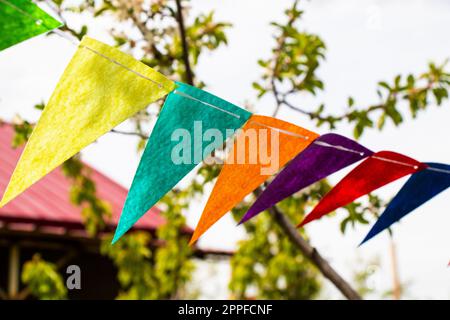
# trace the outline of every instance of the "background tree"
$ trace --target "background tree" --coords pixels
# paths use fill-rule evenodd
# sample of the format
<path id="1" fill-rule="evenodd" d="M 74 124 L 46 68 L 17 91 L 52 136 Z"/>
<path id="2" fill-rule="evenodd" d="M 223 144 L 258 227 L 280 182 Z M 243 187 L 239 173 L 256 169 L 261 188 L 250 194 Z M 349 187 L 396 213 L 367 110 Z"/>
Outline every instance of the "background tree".
<path id="1" fill-rule="evenodd" d="M 47 262 L 42 259 L 39 254 L 35 254 L 32 259 L 24 264 L 22 274 L 22 282 L 27 285 L 27 287 L 31 294 L 42 299 L 53 300 L 65 299 L 67 296 L 67 289 L 63 280 L 57 271 L 57 267 L 52 263 Z"/>
<path id="2" fill-rule="evenodd" d="M 404 113 L 403 108 L 407 105 L 413 118 L 417 116 L 418 112 L 427 108 L 430 104 L 434 103 L 439 106 L 448 96 L 448 91 L 450 76 L 444 69 L 445 63 L 439 66 L 432 63 L 428 65 L 428 70 L 417 76 L 410 74 L 406 76 L 397 75 L 391 85 L 383 81 L 378 83 L 377 92 L 380 102 L 366 107 L 357 108 L 352 97 L 348 97 L 348 111 L 341 115 L 326 115 L 325 104 L 321 104 L 314 110 L 308 110 L 298 106 L 295 102 L 301 101 L 300 95 L 310 94 L 315 96 L 317 92 L 324 89 L 324 84 L 318 77 L 316 71 L 325 57 L 325 45 L 318 35 L 300 31 L 299 25 L 303 12 L 297 8 L 299 1 L 293 1 L 292 7 L 285 11 L 286 21 L 282 23 L 273 22 L 275 44 L 270 58 L 266 60 L 257 60 L 263 71 L 261 79 L 253 83 L 259 98 L 265 95 L 271 95 L 275 104 L 273 113 L 275 117 L 282 107 L 286 107 L 311 119 L 317 126 L 328 125 L 329 129 L 334 129 L 338 123 L 347 122 L 353 126 L 354 137 L 359 139 L 366 129 L 374 127 L 376 121 L 378 130 L 382 130 L 387 119 L 391 119 L 396 126 L 404 122 Z M 326 181 L 322 181 L 292 196 L 271 209 L 272 216 L 279 225 L 283 226 L 286 214 L 292 210 L 295 214 L 295 223 L 319 197 L 326 193 L 329 187 Z M 370 217 L 377 217 L 387 203 L 371 193 L 361 202 L 355 202 L 345 207 L 348 215 L 341 221 L 341 230 L 343 234 L 349 224 L 353 226 L 359 223 L 367 224 Z M 357 294 L 345 286 L 339 289 L 349 298 L 357 298 Z M 290 235 L 295 238 L 294 230 L 285 226 L 283 236 Z M 264 246 L 281 243 L 282 239 L 275 241 L 267 241 Z M 262 248 L 255 248 L 254 252 L 246 252 L 250 255 L 254 255 Z M 335 275 L 331 275 L 333 283 L 339 282 Z M 321 261 L 314 261 L 320 267 Z M 260 220 L 271 218 L 267 215 Z M 236 255 L 235 260 L 240 259 L 240 255 Z M 241 261 L 233 261 L 238 266 Z M 276 253 L 272 258 L 277 259 Z M 266 224 L 272 225 L 271 221 Z"/>
<path id="3" fill-rule="evenodd" d="M 419 75 L 396 76 L 392 82 L 379 82 L 376 89 L 380 100 L 370 106 L 357 106 L 353 98 L 348 97 L 348 111 L 339 115 L 329 115 L 323 103 L 311 110 L 299 107 L 300 93 L 315 95 L 325 87 L 316 72 L 325 56 L 326 47 L 319 36 L 303 31 L 299 26 L 302 16 L 298 1 L 293 1 L 291 7 L 285 11 L 286 21 L 272 23 L 274 30 L 274 45 L 270 59 L 258 60 L 263 75 L 253 85 L 258 96 L 272 96 L 274 104 L 274 116 L 283 108 L 288 108 L 306 117 L 318 126 L 326 125 L 333 130 L 338 123 L 346 122 L 353 126 L 355 138 L 359 138 L 367 129 L 375 127 L 382 130 L 387 119 L 400 126 L 408 110 L 413 117 L 432 104 L 441 105 L 448 96 L 450 77 L 442 65 L 429 64 L 428 69 Z M 327 278 L 349 299 L 357 299 L 361 296 L 348 284 L 308 242 L 306 232 L 297 230 L 294 225 L 305 212 L 309 210 L 330 187 L 325 180 L 292 196 L 244 225 L 247 235 L 246 240 L 240 242 L 232 263 L 233 272 L 230 288 L 236 297 L 245 298 L 255 294 L 260 298 L 313 298 L 320 290 L 319 271 Z M 213 12 L 191 17 L 187 23 L 184 18 L 189 14 L 189 1 L 175 0 L 87 0 L 76 6 L 65 0 L 46 1 L 63 20 L 68 12 L 91 15 L 94 19 L 107 16 L 115 20 L 109 31 L 119 48 L 132 54 L 143 62 L 174 79 L 202 87 L 206 84 L 195 76 L 195 67 L 204 51 L 214 50 L 227 43 L 226 32 L 231 24 L 215 21 Z M 148 250 L 149 235 L 142 233 L 129 234 L 114 248 L 109 247 L 109 238 L 102 244 L 102 252 L 110 257 L 118 267 L 120 282 L 123 288 L 119 298 L 171 298 L 180 296 L 192 270 L 191 251 L 181 231 L 184 220 L 182 213 L 194 197 L 200 197 L 207 183 L 213 183 L 220 170 L 218 165 L 201 165 L 190 185 L 184 189 L 176 188 L 159 202 L 168 221 L 157 235 L 167 244 L 153 252 Z M 95 186 L 77 155 L 64 164 L 66 175 L 73 180 L 71 195 L 72 202 L 84 206 L 83 215 L 87 229 L 94 237 L 104 225 L 104 220 L 110 213 L 109 206 L 96 196 Z M 361 201 L 346 207 L 347 214 L 340 225 L 343 233 L 350 224 L 367 223 L 371 216 L 377 216 L 386 202 L 373 195 L 369 195 Z M 132 118 L 135 130 L 130 132 L 112 131 L 118 134 L 136 135 L 140 138 L 138 150 L 142 149 L 148 136 L 149 124 L 153 123 L 163 100 Z M 23 144 L 31 131 L 31 124 L 24 122 L 16 126 L 15 144 Z M 90 31 L 87 25 L 77 29 L 72 28 L 70 22 L 61 29 L 67 34 L 79 39 Z M 245 201 L 232 211 L 235 218 L 239 219 L 252 201 Z M 258 188 L 253 195 L 258 195 L 263 188 Z"/>

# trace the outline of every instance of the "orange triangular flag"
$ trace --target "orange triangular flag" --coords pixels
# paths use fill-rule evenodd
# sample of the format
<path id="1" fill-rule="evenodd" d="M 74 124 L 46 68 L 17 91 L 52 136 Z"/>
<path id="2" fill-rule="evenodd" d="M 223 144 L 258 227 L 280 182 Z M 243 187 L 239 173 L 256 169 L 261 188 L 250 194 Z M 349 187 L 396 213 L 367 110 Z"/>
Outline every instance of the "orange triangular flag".
<path id="1" fill-rule="evenodd" d="M 252 115 L 242 129 L 237 135 L 232 149 L 222 169 L 190 242 L 194 243 L 202 234 L 246 196 L 254 190 L 318 137 L 318 134 L 284 121 L 270 117 L 256 115 Z"/>

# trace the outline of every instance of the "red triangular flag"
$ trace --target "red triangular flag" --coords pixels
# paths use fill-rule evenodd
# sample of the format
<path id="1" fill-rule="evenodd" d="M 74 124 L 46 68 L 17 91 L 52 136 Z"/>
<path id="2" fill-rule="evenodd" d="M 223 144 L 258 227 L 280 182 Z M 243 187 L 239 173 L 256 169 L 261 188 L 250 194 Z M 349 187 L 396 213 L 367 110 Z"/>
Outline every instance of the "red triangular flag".
<path id="1" fill-rule="evenodd" d="M 368 158 L 355 168 L 348 174 L 329 192 L 325 196 L 308 216 L 301 222 L 300 227 L 333 211 L 352 202 L 356 199 L 404 176 L 425 169 L 426 165 L 406 156 L 390 151 L 380 151 Z"/>

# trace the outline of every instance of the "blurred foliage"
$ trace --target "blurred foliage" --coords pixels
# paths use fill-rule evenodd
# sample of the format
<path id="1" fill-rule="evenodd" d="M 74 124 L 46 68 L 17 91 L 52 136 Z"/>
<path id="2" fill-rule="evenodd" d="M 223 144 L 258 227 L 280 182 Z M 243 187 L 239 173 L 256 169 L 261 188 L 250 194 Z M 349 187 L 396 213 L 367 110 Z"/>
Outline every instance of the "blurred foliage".
<path id="1" fill-rule="evenodd" d="M 248 238 L 239 242 L 239 248 L 231 260 L 232 270 L 232 279 L 229 286 L 235 297 L 239 299 L 255 298 L 260 299 L 311 299 L 318 295 L 321 286 L 318 277 L 318 273 L 311 263 L 306 259 L 298 249 L 286 236 L 281 228 L 275 223 L 268 212 L 263 212 L 257 217 L 243 224 Z M 329 190 L 330 186 L 324 181 L 281 201 L 277 206 L 295 225 L 303 217 L 307 210 L 317 203 L 321 195 Z M 236 221 L 240 220 L 254 200 L 254 198 L 246 201 L 233 210 L 233 215 Z M 303 229 L 303 236 L 307 237 Z"/>
<path id="2" fill-rule="evenodd" d="M 366 129 L 375 127 L 382 131 L 388 118 L 397 126 L 405 121 L 404 105 L 409 106 L 409 113 L 414 119 L 420 111 L 432 105 L 440 106 L 448 97 L 448 90 L 450 86 L 450 74 L 445 71 L 446 62 L 440 65 L 429 63 L 428 70 L 416 76 L 412 74 L 405 76 L 397 75 L 391 84 L 383 81 L 379 82 L 376 91 L 380 101 L 375 104 L 357 108 L 353 97 L 349 97 L 347 103 L 348 112 L 341 115 L 325 115 L 325 105 L 321 104 L 316 110 L 309 110 L 297 105 L 293 101 L 298 101 L 301 94 L 315 95 L 325 87 L 316 74 L 320 64 L 325 58 L 325 46 L 322 40 L 316 35 L 299 31 L 299 27 L 303 12 L 297 8 L 299 1 L 293 1 L 292 7 L 284 12 L 287 22 L 283 24 L 273 22 L 275 44 L 270 58 L 258 61 L 262 71 L 261 79 L 253 83 L 258 97 L 271 95 L 275 102 L 274 116 L 278 113 L 281 107 L 286 107 L 308 117 L 318 126 L 325 124 L 331 129 L 335 129 L 338 124 L 346 122 L 352 125 L 355 138 L 360 138 Z M 360 202 L 352 203 L 345 207 L 347 215 L 342 221 L 340 227 L 344 234 L 348 225 L 365 224 L 369 223 L 368 217 L 376 218 L 387 203 L 375 195 L 371 194 Z"/>
<path id="3" fill-rule="evenodd" d="M 118 279 L 123 289 L 119 294 L 118 299 L 155 299 L 160 298 L 160 294 L 164 294 L 158 288 L 158 281 L 154 276 L 152 261 L 152 251 L 150 248 L 150 243 L 151 237 L 149 233 L 143 232 L 136 232 L 126 235 L 115 246 L 111 246 L 112 237 L 106 238 L 101 247 L 102 254 L 105 254 L 113 260 L 118 269 Z"/>
<path id="4" fill-rule="evenodd" d="M 378 257 L 376 257 L 365 263 L 360 257 L 356 263 L 358 266 L 358 270 L 355 270 L 353 274 L 353 281 L 355 284 L 355 288 L 361 296 L 366 298 L 370 295 L 377 293 L 377 289 L 374 283 L 373 278 L 376 273 L 380 267 L 380 262 Z"/>
<path id="5" fill-rule="evenodd" d="M 44 261 L 39 254 L 35 254 L 32 259 L 24 264 L 22 272 L 22 282 L 27 285 L 32 295 L 43 300 L 52 300 L 67 299 L 67 290 L 62 276 L 58 273 L 55 265 L 51 263 Z"/>
<path id="6" fill-rule="evenodd" d="M 95 235 L 106 227 L 106 220 L 112 216 L 112 209 L 109 203 L 97 197 L 95 182 L 90 178 L 91 174 L 91 169 L 86 166 L 81 162 L 80 155 L 78 154 L 63 163 L 62 168 L 64 175 L 72 181 L 72 184 L 70 190 L 70 199 L 72 203 L 82 208 L 82 216 L 86 230 L 91 235 Z"/>
<path id="7" fill-rule="evenodd" d="M 289 9 L 284 12 L 288 21 L 284 24 L 274 22 L 272 24 L 275 30 L 274 38 L 276 43 L 272 51 L 272 56 L 266 60 L 258 60 L 258 63 L 264 71 L 261 77 L 261 80 L 253 83 L 253 87 L 258 91 L 258 98 L 268 93 L 273 93 L 278 102 L 279 98 L 304 91 L 314 94 L 319 90 L 324 89 L 324 84 L 318 77 L 316 73 L 320 63 L 324 58 L 325 50 L 325 45 L 319 36 L 305 32 L 300 32 L 296 25 L 302 17 L 303 12 L 297 9 L 297 5 L 298 1 L 294 1 L 294 5 Z M 286 91 L 277 91 L 281 88 Z M 276 113 L 279 107 L 277 106 Z"/>
<path id="8" fill-rule="evenodd" d="M 174 196 L 173 191 L 162 199 L 159 206 L 163 211 L 168 222 L 158 229 L 155 237 L 146 232 L 137 232 L 126 234 L 112 247 L 111 242 L 112 238 L 108 237 L 102 241 L 101 252 L 111 258 L 118 270 L 118 279 L 123 289 L 117 299 L 162 299 L 181 298 L 186 295 L 185 290 L 187 283 L 190 279 L 194 266 L 192 260 L 192 250 L 187 244 L 188 236 L 185 232 L 185 219 L 181 214 L 181 210 L 187 208 L 188 204 L 186 194 Z M 160 246 L 156 250 L 154 246 Z"/>
<path id="9" fill-rule="evenodd" d="M 379 99 L 378 103 L 360 108 L 356 106 L 354 98 L 349 97 L 347 101 L 348 111 L 340 115 L 325 115 L 325 105 L 321 104 L 314 110 L 309 110 L 297 105 L 292 101 L 298 101 L 299 94 L 309 93 L 313 95 L 324 88 L 323 82 L 317 77 L 316 72 L 320 64 L 325 59 L 325 45 L 317 35 L 298 31 L 295 24 L 299 22 L 303 12 L 297 9 L 297 0 L 291 8 L 285 12 L 288 20 L 287 24 L 274 23 L 276 44 L 269 59 L 257 61 L 263 70 L 261 80 L 253 83 L 259 98 L 267 94 L 272 94 L 276 103 L 275 113 L 283 106 L 306 115 L 319 126 L 327 124 L 330 129 L 335 129 L 338 123 L 346 122 L 352 125 L 355 138 L 359 138 L 367 128 L 372 128 L 376 125 L 379 130 L 383 129 L 387 119 L 397 126 L 404 122 L 404 105 L 408 106 L 410 115 L 415 118 L 420 111 L 433 104 L 439 106 L 448 98 L 448 90 L 450 86 L 450 73 L 445 71 L 447 61 L 439 65 L 429 62 L 428 69 L 418 75 L 408 74 L 407 76 L 397 75 L 391 83 L 380 81 L 377 86 L 376 91 Z"/>
<path id="10" fill-rule="evenodd" d="M 377 88 L 379 101 L 369 106 L 357 106 L 353 97 L 348 98 L 346 112 L 340 115 L 327 115 L 324 103 L 313 109 L 306 109 L 297 105 L 301 95 L 315 95 L 324 89 L 324 84 L 316 73 L 325 58 L 326 46 L 319 36 L 300 29 L 302 13 L 297 0 L 285 11 L 286 21 L 281 23 L 274 22 L 274 45 L 270 58 L 257 60 L 262 70 L 261 78 L 253 83 L 258 97 L 271 96 L 275 102 L 274 115 L 284 106 L 305 116 L 319 126 L 326 124 L 331 130 L 345 121 L 353 126 L 355 138 L 359 138 L 366 129 L 376 127 L 382 131 L 387 119 L 398 125 L 405 121 L 405 104 L 413 118 L 432 104 L 440 105 L 448 98 L 449 76 L 444 65 L 429 64 L 428 69 L 419 75 L 396 76 L 392 82 L 379 82 Z M 205 52 L 214 50 L 227 43 L 226 30 L 232 26 L 228 23 L 216 21 L 213 11 L 190 17 L 190 1 L 181 0 L 185 18 L 185 39 L 181 38 L 180 22 L 177 13 L 177 0 L 89 0 L 76 2 L 67 0 L 44 0 L 66 24 L 61 30 L 79 39 L 89 32 L 88 24 L 73 28 L 64 20 L 67 14 L 81 14 L 96 19 L 106 19 L 115 21 L 108 30 L 116 45 L 174 80 L 189 82 L 186 65 L 187 60 L 194 77 L 193 85 L 204 87 L 205 83 L 195 77 L 195 67 Z M 205 186 L 214 181 L 220 171 L 220 165 L 201 165 L 187 188 L 177 187 L 158 203 L 167 222 L 154 236 L 140 231 L 128 234 L 114 246 L 110 247 L 110 237 L 106 237 L 101 246 L 102 253 L 110 257 L 116 266 L 122 290 L 118 298 L 125 299 L 175 298 L 185 296 L 185 289 L 193 268 L 191 259 L 192 253 L 183 230 L 184 220 L 182 213 L 194 199 L 202 195 Z M 305 299 L 315 297 L 320 289 L 317 271 L 289 241 L 266 211 L 245 224 L 246 239 L 240 242 L 232 263 L 231 290 L 236 297 L 280 298 Z M 89 168 L 85 168 L 77 155 L 63 165 L 64 173 L 72 180 L 71 201 L 83 207 L 83 217 L 90 235 L 95 235 L 102 231 L 111 211 L 108 204 L 97 197 L 94 183 L 89 177 Z M 325 180 L 283 201 L 276 206 L 296 224 L 302 217 L 330 187 Z M 366 224 L 372 216 L 377 216 L 385 203 L 373 194 L 360 202 L 348 205 L 341 226 L 342 233 L 360 223 Z M 148 131 L 164 101 L 160 100 L 135 116 L 129 121 L 135 125 L 132 134 L 139 138 L 137 145 L 139 152 L 144 147 Z M 33 126 L 25 120 L 16 126 L 15 147 L 26 143 Z M 233 210 L 234 219 L 238 220 L 251 202 L 249 197 Z M 188 45 L 188 51 L 183 51 L 183 39 Z M 36 107 L 42 110 L 44 103 Z"/>
<path id="11" fill-rule="evenodd" d="M 382 131 L 388 118 L 397 126 L 404 122 L 404 105 L 409 106 L 409 112 L 414 119 L 421 110 L 433 104 L 440 106 L 448 97 L 448 90 L 450 86 L 450 74 L 445 71 L 446 63 L 439 65 L 432 63 L 428 64 L 428 70 L 416 76 L 410 74 L 406 76 L 397 75 L 391 84 L 382 81 L 378 83 L 377 93 L 380 102 L 368 106 L 357 108 L 353 97 L 348 97 L 348 111 L 341 115 L 325 115 L 325 104 L 320 104 L 316 110 L 308 110 L 296 104 L 307 93 L 314 96 L 320 91 L 324 89 L 324 85 L 317 75 L 320 64 L 325 58 L 326 47 L 319 36 L 306 32 L 302 32 L 299 27 L 303 12 L 297 8 L 299 1 L 293 1 L 292 5 L 285 13 L 285 23 L 272 23 L 274 30 L 274 45 L 270 58 L 257 60 L 263 72 L 259 80 L 254 82 L 253 87 L 257 93 L 257 97 L 272 96 L 275 103 L 274 117 L 283 106 L 306 116 L 318 126 L 325 124 L 331 129 L 335 129 L 338 124 L 346 122 L 352 125 L 355 138 L 359 138 L 367 128 L 373 128 L 376 121 L 376 127 Z M 268 222 L 270 218 L 267 214 L 261 214 L 256 218 L 245 224 L 249 239 L 243 242 L 233 260 L 233 280 L 230 285 L 232 289 L 238 297 L 244 297 L 247 287 L 256 282 L 271 283 L 264 275 L 264 269 L 270 267 L 266 256 L 263 264 L 265 268 L 255 267 L 256 262 L 246 257 L 261 257 L 262 249 L 260 243 L 270 247 L 273 243 L 281 243 L 282 239 L 270 242 L 267 235 L 278 228 Z M 341 233 L 346 233 L 349 225 L 353 227 L 359 224 L 368 224 L 370 220 L 378 217 L 387 203 L 375 195 L 370 193 L 363 201 L 351 203 L 344 208 L 347 214 L 340 223 Z M 287 215 L 292 209 L 295 224 L 301 220 L 308 202 L 316 197 L 314 186 L 304 191 L 304 198 L 296 202 L 296 195 L 287 199 L 277 206 Z M 369 275 L 363 272 L 354 279 L 361 295 L 368 294 L 362 289 Z M 322 190 L 318 195 L 325 195 L 327 190 Z M 252 222 L 258 227 L 251 231 Z M 326 180 L 318 184 L 327 185 Z M 270 230 L 263 228 L 270 224 Z M 258 230 L 265 230 L 260 235 Z M 285 297 L 293 297 L 286 293 Z M 261 284 L 256 285 L 261 288 Z"/>
<path id="12" fill-rule="evenodd" d="M 118 279 L 123 289 L 118 299 L 138 299 L 175 298 L 185 295 L 185 286 L 193 270 L 192 253 L 184 227 L 186 221 L 180 212 L 187 207 L 195 193 L 202 192 L 202 183 L 208 173 L 217 173 L 219 170 L 201 168 L 199 172 L 200 182 L 194 182 L 184 190 L 174 189 L 158 203 L 158 208 L 163 208 L 161 215 L 166 218 L 167 223 L 157 231 L 155 236 L 142 232 L 128 234 L 114 246 L 110 246 L 110 236 L 102 241 L 101 252 L 112 259 L 118 270 Z M 109 1 L 87 1 L 77 2 L 61 0 L 46 1 L 65 24 L 61 30 L 79 39 L 89 32 L 88 25 L 83 25 L 78 29 L 71 28 L 65 19 L 66 13 L 88 14 L 95 18 L 111 18 L 118 21 L 109 31 L 117 46 L 135 56 L 144 63 L 171 77 L 175 80 L 187 81 L 176 5 L 176 1 L 127 1 L 123 0 Z M 93 237 L 104 229 L 111 214 L 111 206 L 97 196 L 94 182 L 90 177 L 90 169 L 81 163 L 80 156 L 76 155 L 63 164 L 63 172 L 72 182 L 70 197 L 73 203 L 82 207 L 82 214 L 87 230 Z M 204 50 L 213 50 L 227 43 L 225 31 L 229 24 L 215 21 L 213 11 L 196 17 L 191 24 L 186 24 L 186 39 L 189 44 L 188 58 L 191 66 L 195 66 Z M 140 139 L 138 147 L 139 152 L 145 145 L 148 126 L 155 118 L 155 114 L 150 112 L 152 105 L 149 109 L 141 112 L 131 119 L 135 126 L 135 133 Z M 32 127 L 28 122 L 22 121 L 16 128 L 15 147 L 27 142 Z M 160 109 L 163 100 L 154 105 Z M 44 103 L 36 107 L 42 111 Z M 195 85 L 202 87 L 203 83 L 199 82 Z M 185 6 L 189 1 L 181 1 Z M 133 30 L 129 28 L 131 23 Z"/>
<path id="13" fill-rule="evenodd" d="M 348 211 L 348 216 L 341 221 L 340 228 L 341 232 L 344 234 L 347 229 L 347 226 L 350 225 L 353 227 L 358 224 L 369 224 L 369 219 L 377 219 L 381 210 L 386 206 L 386 203 L 382 201 L 379 197 L 373 194 L 368 194 L 367 199 L 368 204 L 364 205 L 360 202 L 354 202 L 344 207 Z"/>
<path id="14" fill-rule="evenodd" d="M 399 297 L 396 297 L 396 294 L 393 289 L 388 287 L 384 281 L 380 281 L 379 273 L 381 266 L 380 257 L 376 256 L 366 261 L 359 257 L 355 264 L 358 268 L 353 271 L 353 283 L 355 283 L 355 288 L 361 296 L 368 299 L 372 298 L 379 299 L 399 299 L 397 298 L 406 299 L 418 299 L 413 297 L 412 297 L 409 291 L 410 283 L 409 281 L 402 281 L 398 283 Z M 385 289 L 387 286 L 389 289 Z"/>
<path id="15" fill-rule="evenodd" d="M 25 144 L 28 140 L 33 128 L 32 124 L 26 121 L 22 121 L 21 119 L 14 119 L 16 120 L 14 124 L 13 125 L 14 131 L 15 129 L 15 134 L 13 138 L 12 145 L 13 148 L 17 148 Z"/>

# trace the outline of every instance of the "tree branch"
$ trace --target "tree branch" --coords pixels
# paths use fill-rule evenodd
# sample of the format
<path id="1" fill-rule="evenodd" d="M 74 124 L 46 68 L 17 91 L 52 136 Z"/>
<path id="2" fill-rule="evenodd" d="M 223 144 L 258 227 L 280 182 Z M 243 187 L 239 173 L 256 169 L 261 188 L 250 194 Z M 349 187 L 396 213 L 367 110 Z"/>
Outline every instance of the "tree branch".
<path id="1" fill-rule="evenodd" d="M 277 47 L 275 51 L 274 63 L 273 67 L 270 81 L 276 102 L 276 106 L 272 116 L 274 116 L 278 113 L 281 106 L 282 106 L 282 102 L 279 96 L 276 85 L 276 75 L 279 67 L 280 61 L 280 55 L 285 45 L 286 38 L 286 34 L 285 30 L 278 40 Z M 290 27 L 292 26 L 295 20 L 295 16 L 292 16 L 287 23 L 287 26 Z M 291 9 L 295 10 L 298 4 L 298 0 L 295 0 Z"/>
<path id="2" fill-rule="evenodd" d="M 112 133 L 124 135 L 136 136 L 141 138 L 143 139 L 147 139 L 150 137 L 142 133 L 138 132 L 133 132 L 123 131 L 115 129 L 111 129 L 110 133 L 111 132 Z"/>
<path id="3" fill-rule="evenodd" d="M 315 265 L 326 278 L 330 280 L 341 293 L 349 300 L 362 300 L 361 296 L 351 287 L 349 283 L 338 274 L 331 266 L 325 258 L 300 235 L 296 228 L 280 210 L 274 206 L 269 209 L 269 212 L 273 217 L 275 221 L 285 232 L 290 240 L 302 253 L 306 257 Z M 262 192 L 261 188 L 259 188 L 254 191 L 255 196 L 259 196 Z"/>
<path id="4" fill-rule="evenodd" d="M 296 228 L 280 210 L 274 206 L 269 209 L 270 214 L 272 215 L 275 221 L 284 231 L 290 240 L 302 253 L 306 257 L 314 264 L 326 278 L 330 280 L 345 297 L 352 300 L 360 300 L 361 298 L 357 292 L 340 276 L 320 254 L 317 250 L 308 243 L 299 233 Z M 286 35 L 282 34 L 278 40 L 272 70 L 270 81 L 275 100 L 276 100 L 276 106 L 272 116 L 275 117 L 283 105 L 287 106 L 292 109 L 303 114 L 308 115 L 312 117 L 313 114 L 296 107 L 287 102 L 284 94 L 281 98 L 276 83 L 276 75 L 280 64 L 279 57 L 284 47 L 286 39 Z M 253 192 L 257 197 L 263 192 L 260 186 Z M 288 26 L 292 26 L 295 20 L 295 17 L 291 17 L 287 23 Z M 298 4 L 298 1 L 294 1 L 292 9 L 295 10 Z"/>
<path id="5" fill-rule="evenodd" d="M 324 116 L 319 113 L 312 111 L 308 111 L 295 105 L 287 100 L 287 96 L 294 92 L 280 93 L 274 81 L 272 84 L 272 90 L 276 100 L 277 105 L 276 112 L 281 106 L 285 106 L 294 111 L 310 117 L 311 120 L 316 120 L 324 122 L 328 122 L 332 121 L 336 122 L 344 120 L 350 120 L 354 112 L 355 108 L 351 111 L 343 113 L 339 115 L 328 115 Z M 434 78 L 430 78 L 427 82 L 427 84 L 419 87 L 415 87 L 411 89 L 404 89 L 401 91 L 390 91 L 383 101 L 378 104 L 371 105 L 363 109 L 368 114 L 378 110 L 386 110 L 389 101 L 400 99 L 408 99 L 411 94 L 415 94 L 432 90 L 440 85 L 440 79 Z"/>
<path id="6" fill-rule="evenodd" d="M 180 35 L 182 45 L 183 55 L 182 53 L 183 62 L 185 66 L 186 80 L 188 84 L 193 85 L 194 85 L 194 81 L 191 67 L 189 59 L 189 51 L 188 47 L 185 27 L 182 9 L 181 0 L 175 0 L 177 8 L 177 18 Z"/>
<path id="7" fill-rule="evenodd" d="M 356 300 L 361 298 L 351 287 L 329 264 L 317 251 L 317 250 L 309 245 L 306 240 L 303 239 L 297 231 L 294 225 L 292 225 L 283 213 L 274 207 L 269 210 L 275 218 L 275 220 L 286 233 L 293 244 L 308 258 L 312 261 L 323 274 L 327 278 L 339 289 L 346 298 Z M 185 64 L 186 75 L 189 83 L 189 77 L 191 77 L 190 84 L 193 84 L 190 63 L 188 57 L 188 49 L 181 10 L 182 10 L 180 0 L 175 0 L 177 4 L 178 17 L 177 19 L 179 24 L 181 39 L 183 47 L 183 60 Z M 284 40 L 279 42 L 279 49 L 281 53 L 284 44 Z M 259 188 L 254 191 L 257 196 L 263 191 Z M 278 59 L 275 59 L 275 67 L 277 69 Z M 298 1 L 294 1 L 294 9 L 296 6 Z M 274 116 L 277 113 L 279 108 L 274 113 Z M 281 105 L 281 100 L 279 105 Z"/>

